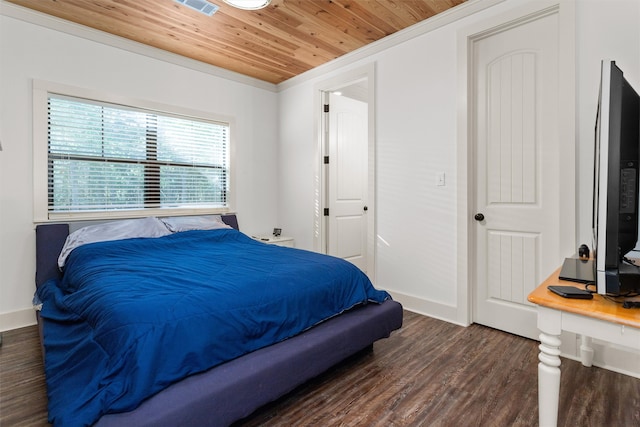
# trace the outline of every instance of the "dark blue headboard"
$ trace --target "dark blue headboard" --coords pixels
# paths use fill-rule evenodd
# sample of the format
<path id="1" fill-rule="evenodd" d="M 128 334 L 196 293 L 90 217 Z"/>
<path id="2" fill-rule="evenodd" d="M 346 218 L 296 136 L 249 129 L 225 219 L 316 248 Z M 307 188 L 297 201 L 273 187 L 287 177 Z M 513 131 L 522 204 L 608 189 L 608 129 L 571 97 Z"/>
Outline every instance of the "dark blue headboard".
<path id="1" fill-rule="evenodd" d="M 221 218 L 224 223 L 235 229 L 239 231 L 239 225 L 238 223 L 236 214 L 227 214 L 225 215 L 221 215 Z"/>
<path id="2" fill-rule="evenodd" d="M 51 278 L 59 277 L 60 273 L 58 266 L 58 258 L 66 239 L 69 234 L 69 224 L 43 224 L 36 226 L 36 274 L 35 278 L 36 286 L 38 287 Z M 221 216 L 222 221 L 237 230 L 239 230 L 236 214 L 226 214 Z"/>
<path id="3" fill-rule="evenodd" d="M 47 224 L 45 225 L 38 225 L 36 229 L 36 286 L 38 287 L 51 278 L 57 277 L 61 274 L 58 268 L 57 258 L 61 251 L 69 232 L 69 224 Z M 53 255 L 53 260 L 50 259 Z"/>

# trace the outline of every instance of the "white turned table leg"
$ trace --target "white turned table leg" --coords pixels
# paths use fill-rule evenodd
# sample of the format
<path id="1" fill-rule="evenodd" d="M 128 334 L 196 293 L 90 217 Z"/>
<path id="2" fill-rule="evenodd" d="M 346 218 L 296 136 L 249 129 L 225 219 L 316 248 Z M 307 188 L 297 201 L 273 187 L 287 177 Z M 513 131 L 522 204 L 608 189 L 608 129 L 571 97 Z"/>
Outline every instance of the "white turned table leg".
<path id="1" fill-rule="evenodd" d="M 592 338 L 585 335 L 580 335 L 581 342 L 580 349 L 580 353 L 582 365 L 586 367 L 591 367 L 593 361 L 594 355 L 594 351 L 592 347 Z"/>
<path id="2" fill-rule="evenodd" d="M 560 367 L 560 346 L 561 342 L 559 336 L 541 333 L 539 337 L 541 342 L 540 347 L 538 370 L 539 416 L 539 423 L 540 427 L 555 427 L 557 424 L 557 419 L 559 400 L 560 378 L 561 374 Z"/>

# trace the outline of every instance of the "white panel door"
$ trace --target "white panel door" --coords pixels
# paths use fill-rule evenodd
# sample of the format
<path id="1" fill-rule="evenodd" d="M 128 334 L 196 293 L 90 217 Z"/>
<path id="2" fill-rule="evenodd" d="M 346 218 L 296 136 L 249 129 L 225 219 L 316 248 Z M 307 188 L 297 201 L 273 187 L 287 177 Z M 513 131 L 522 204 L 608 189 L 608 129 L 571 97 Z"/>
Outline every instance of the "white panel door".
<path id="1" fill-rule="evenodd" d="M 367 273 L 367 232 L 368 162 L 368 124 L 367 120 L 368 108 L 366 103 L 331 93 L 330 97 L 329 120 L 329 211 L 327 248 L 330 255 L 346 259 L 360 268 L 363 272 Z"/>
<path id="2" fill-rule="evenodd" d="M 534 339 L 538 336 L 535 309 L 527 300 L 527 295 L 557 267 L 559 260 L 560 211 L 559 195 L 558 102 L 558 16 L 555 12 L 506 26 L 475 41 L 472 46 L 474 119 L 473 138 L 475 145 L 476 201 L 475 212 L 476 248 L 474 298 L 474 321 L 492 327 Z"/>

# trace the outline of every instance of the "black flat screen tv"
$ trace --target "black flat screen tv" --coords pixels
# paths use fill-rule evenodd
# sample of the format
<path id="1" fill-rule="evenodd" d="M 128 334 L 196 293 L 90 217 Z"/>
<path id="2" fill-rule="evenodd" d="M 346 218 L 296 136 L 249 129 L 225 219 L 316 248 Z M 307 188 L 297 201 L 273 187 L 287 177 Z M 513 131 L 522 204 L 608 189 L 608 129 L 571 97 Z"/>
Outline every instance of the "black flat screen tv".
<path id="1" fill-rule="evenodd" d="M 597 293 L 602 294 L 623 295 L 640 291 L 640 268 L 628 261 L 627 254 L 634 249 L 638 240 L 638 227 L 639 172 L 640 156 L 640 97 L 623 76 L 623 72 L 616 66 L 615 61 L 602 61 L 600 89 L 596 122 L 595 143 L 593 222 Z"/>

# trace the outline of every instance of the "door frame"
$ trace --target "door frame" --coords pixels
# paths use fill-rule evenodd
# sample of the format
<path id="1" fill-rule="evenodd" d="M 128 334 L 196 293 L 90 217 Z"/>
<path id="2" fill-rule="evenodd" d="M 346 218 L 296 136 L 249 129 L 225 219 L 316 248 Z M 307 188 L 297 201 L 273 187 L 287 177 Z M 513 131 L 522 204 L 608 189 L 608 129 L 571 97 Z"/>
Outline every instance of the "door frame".
<path id="1" fill-rule="evenodd" d="M 519 25 L 546 14 L 559 13 L 559 127 L 558 134 L 561 170 L 559 207 L 560 215 L 561 244 L 560 253 L 570 256 L 576 249 L 577 232 L 576 203 L 575 81 L 575 4 L 570 0 L 539 0 L 520 5 L 509 11 L 459 31 L 458 36 L 458 100 L 457 180 L 458 184 L 456 213 L 457 221 L 457 320 L 460 324 L 468 325 L 474 322 L 473 301 L 475 290 L 474 274 L 476 270 L 475 229 L 477 225 L 473 218 L 473 210 L 476 205 L 474 180 L 475 176 L 475 148 L 472 136 L 474 131 L 473 115 L 473 77 L 471 73 L 473 66 L 473 46 L 476 41 L 507 28 Z"/>
<path id="2" fill-rule="evenodd" d="M 328 151 L 328 120 L 323 108 L 329 92 L 340 89 L 362 80 L 367 80 L 368 163 L 367 240 L 367 274 L 371 281 L 375 283 L 376 269 L 375 261 L 376 257 L 375 251 L 376 221 L 376 171 L 375 142 L 375 64 L 371 63 L 337 75 L 329 79 L 322 81 L 314 85 L 314 102 L 316 114 L 315 127 L 316 142 L 314 184 L 313 250 L 317 252 L 327 253 L 327 241 L 328 220 L 323 214 L 323 208 L 327 206 L 328 172 L 324 164 L 324 157 Z"/>

